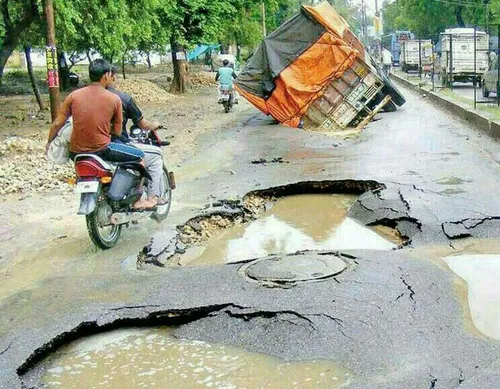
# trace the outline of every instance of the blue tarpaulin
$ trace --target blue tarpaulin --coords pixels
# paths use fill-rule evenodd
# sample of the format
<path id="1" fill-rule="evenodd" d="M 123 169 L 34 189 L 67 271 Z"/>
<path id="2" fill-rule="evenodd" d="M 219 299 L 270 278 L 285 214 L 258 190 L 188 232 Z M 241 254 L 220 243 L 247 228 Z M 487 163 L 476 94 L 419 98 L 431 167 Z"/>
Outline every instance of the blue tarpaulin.
<path id="1" fill-rule="evenodd" d="M 211 51 L 220 47 L 220 45 L 198 45 L 198 46 L 187 54 L 187 61 L 191 61 L 199 57 L 209 51 Z"/>

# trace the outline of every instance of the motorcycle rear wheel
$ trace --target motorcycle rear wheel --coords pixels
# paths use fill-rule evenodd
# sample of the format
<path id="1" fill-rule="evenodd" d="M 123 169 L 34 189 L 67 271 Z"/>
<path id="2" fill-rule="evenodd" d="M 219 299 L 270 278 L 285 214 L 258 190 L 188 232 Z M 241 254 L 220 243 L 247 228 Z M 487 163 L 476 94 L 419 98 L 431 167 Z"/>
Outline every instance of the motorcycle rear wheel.
<path id="1" fill-rule="evenodd" d="M 86 216 L 87 227 L 89 235 L 93 243 L 100 248 L 105 250 L 114 247 L 120 238 L 122 226 L 110 224 L 111 208 L 105 201 L 98 201 L 96 208 L 93 212 Z"/>

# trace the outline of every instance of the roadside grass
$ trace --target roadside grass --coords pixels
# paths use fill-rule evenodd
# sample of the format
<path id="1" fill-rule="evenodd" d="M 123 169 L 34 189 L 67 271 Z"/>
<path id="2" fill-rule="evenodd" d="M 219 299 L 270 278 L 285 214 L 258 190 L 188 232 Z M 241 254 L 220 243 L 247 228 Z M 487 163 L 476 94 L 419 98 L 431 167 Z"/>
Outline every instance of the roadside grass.
<path id="1" fill-rule="evenodd" d="M 449 99 L 465 104 L 469 107 L 473 109 L 474 107 L 474 102 L 470 99 L 460 95 L 456 93 L 449 89 L 443 89 L 437 92 L 438 94 L 443 96 Z M 484 113 L 496 120 L 500 120 L 500 109 L 494 101 L 490 104 L 477 104 L 476 111 Z"/>

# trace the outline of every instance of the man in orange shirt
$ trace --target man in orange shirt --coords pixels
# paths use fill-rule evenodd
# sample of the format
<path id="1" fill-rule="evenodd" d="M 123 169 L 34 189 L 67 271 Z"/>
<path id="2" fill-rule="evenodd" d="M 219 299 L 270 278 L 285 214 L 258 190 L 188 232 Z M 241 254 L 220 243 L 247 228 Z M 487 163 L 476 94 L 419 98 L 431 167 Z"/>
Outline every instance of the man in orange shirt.
<path id="1" fill-rule="evenodd" d="M 76 154 L 91 153 L 111 162 L 142 162 L 144 154 L 141 150 L 135 147 L 111 142 L 111 133 L 118 136 L 121 134 L 123 121 L 121 100 L 118 96 L 105 89 L 113 83 L 115 68 L 105 60 L 99 59 L 91 63 L 89 67 L 89 75 L 92 83 L 88 86 L 75 91 L 68 95 L 51 127 L 48 139 L 47 148 L 69 117 L 73 116 L 73 128 L 70 143 L 70 152 L 72 159 Z M 134 204 L 134 208 L 148 208 L 154 206 L 153 201 L 141 200 Z"/>

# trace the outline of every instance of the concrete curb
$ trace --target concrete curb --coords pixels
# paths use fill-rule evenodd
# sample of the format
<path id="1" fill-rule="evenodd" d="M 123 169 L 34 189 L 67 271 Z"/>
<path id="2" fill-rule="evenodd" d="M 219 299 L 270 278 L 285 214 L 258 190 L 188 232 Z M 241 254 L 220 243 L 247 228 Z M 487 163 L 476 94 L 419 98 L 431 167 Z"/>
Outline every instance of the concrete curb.
<path id="1" fill-rule="evenodd" d="M 426 90 L 394 74 L 389 75 L 393 81 L 422 95 L 426 95 L 432 102 L 456 116 L 468 122 L 489 136 L 496 140 L 500 139 L 500 123 L 496 122 L 472 109 L 467 105 L 452 101 L 440 96 L 434 92 Z"/>

